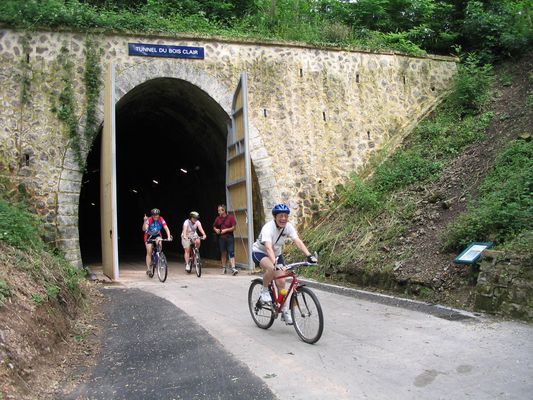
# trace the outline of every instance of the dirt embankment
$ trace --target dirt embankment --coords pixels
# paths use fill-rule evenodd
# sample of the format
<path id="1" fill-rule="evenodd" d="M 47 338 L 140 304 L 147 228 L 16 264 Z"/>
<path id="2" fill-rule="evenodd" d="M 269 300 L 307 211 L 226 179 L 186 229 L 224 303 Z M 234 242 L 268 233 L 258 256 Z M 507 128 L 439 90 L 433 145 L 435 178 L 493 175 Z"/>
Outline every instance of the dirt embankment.
<path id="1" fill-rule="evenodd" d="M 75 371 L 78 366 L 91 363 L 98 348 L 95 344 L 99 330 L 98 324 L 100 295 L 94 284 L 84 280 L 75 295 L 65 289 L 63 277 L 55 272 L 60 270 L 61 266 L 54 265 L 53 258 L 31 252 L 22 252 L 0 241 L 0 281 L 4 282 L 0 306 L 0 399 L 34 400 L 41 399 L 57 399 L 60 388 L 68 386 L 68 382 L 64 382 L 65 377 Z"/>
<path id="2" fill-rule="evenodd" d="M 445 228 L 465 210 L 469 200 L 476 198 L 478 188 L 502 147 L 511 140 L 530 135 L 533 129 L 533 117 L 531 99 L 533 95 L 532 85 L 533 81 L 533 53 L 519 60 L 508 62 L 495 68 L 495 82 L 494 97 L 487 109 L 493 112 L 494 116 L 487 131 L 486 140 L 470 145 L 452 162 L 445 168 L 440 179 L 436 182 L 399 194 L 410 198 L 416 206 L 413 218 L 406 222 L 405 233 L 393 245 L 385 246 L 379 249 L 379 258 L 389 265 L 394 265 L 394 270 L 385 274 L 378 270 L 374 275 L 363 266 L 355 265 L 350 277 L 345 277 L 354 283 L 377 288 L 378 290 L 389 289 L 415 295 L 427 301 L 442 303 L 465 309 L 471 309 L 473 305 L 475 282 L 469 266 L 457 265 L 452 262 L 458 254 L 443 252 L 441 235 Z"/>

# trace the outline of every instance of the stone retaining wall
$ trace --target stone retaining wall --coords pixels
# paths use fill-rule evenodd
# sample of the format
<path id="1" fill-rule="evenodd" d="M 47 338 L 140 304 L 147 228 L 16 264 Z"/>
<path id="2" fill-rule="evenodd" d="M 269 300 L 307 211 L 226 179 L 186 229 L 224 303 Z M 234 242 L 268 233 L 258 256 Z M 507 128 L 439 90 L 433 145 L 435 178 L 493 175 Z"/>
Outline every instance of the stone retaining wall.
<path id="1" fill-rule="evenodd" d="M 476 290 L 475 308 L 480 311 L 509 316 L 533 322 L 533 259 L 515 256 L 498 251 L 485 251 L 480 262 L 480 270 Z"/>

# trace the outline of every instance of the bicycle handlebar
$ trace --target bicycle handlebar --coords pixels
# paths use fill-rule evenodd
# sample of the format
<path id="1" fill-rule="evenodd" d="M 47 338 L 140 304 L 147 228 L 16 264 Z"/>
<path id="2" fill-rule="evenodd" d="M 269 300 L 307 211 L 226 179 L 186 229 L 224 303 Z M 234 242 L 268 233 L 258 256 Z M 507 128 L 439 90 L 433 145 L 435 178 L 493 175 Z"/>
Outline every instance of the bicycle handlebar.
<path id="1" fill-rule="evenodd" d="M 306 266 L 315 266 L 319 264 L 317 263 L 312 263 L 305 261 L 301 262 L 292 263 L 290 264 L 285 266 L 285 271 L 289 271 L 294 270 L 301 267 Z"/>
<path id="2" fill-rule="evenodd" d="M 154 242 L 158 239 L 156 238 L 151 238 L 147 239 L 147 243 Z M 164 241 L 169 241 L 167 242 L 173 241 L 173 238 L 169 238 L 165 239 L 162 238 L 159 240 Z"/>
<path id="3" fill-rule="evenodd" d="M 188 240 L 191 242 L 192 242 L 197 239 L 195 238 L 190 238 L 189 236 Z M 203 238 L 199 236 L 197 238 L 200 240 L 206 240 L 206 238 Z"/>

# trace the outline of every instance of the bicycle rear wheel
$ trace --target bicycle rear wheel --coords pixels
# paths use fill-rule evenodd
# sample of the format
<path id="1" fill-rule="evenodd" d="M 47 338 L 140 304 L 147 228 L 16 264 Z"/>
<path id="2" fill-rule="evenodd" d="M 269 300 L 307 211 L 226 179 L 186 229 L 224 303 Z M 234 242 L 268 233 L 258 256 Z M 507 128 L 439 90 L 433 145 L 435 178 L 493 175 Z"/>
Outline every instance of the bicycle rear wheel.
<path id="1" fill-rule="evenodd" d="M 168 268 L 166 257 L 163 252 L 161 252 L 159 258 L 157 267 L 157 271 L 158 277 L 161 282 L 165 282 L 166 278 L 167 278 Z"/>
<path id="2" fill-rule="evenodd" d="M 306 287 L 301 286 L 292 294 L 290 305 L 292 318 L 294 323 L 294 327 L 299 337 L 305 342 L 311 344 L 316 343 L 320 338 L 323 332 L 324 325 L 324 321 L 322 309 L 317 297 L 311 290 Z"/>
<path id="3" fill-rule="evenodd" d="M 251 316 L 257 326 L 263 329 L 267 329 L 273 324 L 275 317 L 274 318 L 273 305 L 271 304 L 263 304 L 259 301 L 261 290 L 263 286 L 263 280 L 259 278 L 253 280 L 250 286 L 248 293 L 248 303 Z"/>
<path id="4" fill-rule="evenodd" d="M 199 252 L 199 250 L 195 248 L 193 251 L 194 251 L 194 266 L 197 277 L 201 277 L 201 271 L 202 267 L 201 260 Z"/>

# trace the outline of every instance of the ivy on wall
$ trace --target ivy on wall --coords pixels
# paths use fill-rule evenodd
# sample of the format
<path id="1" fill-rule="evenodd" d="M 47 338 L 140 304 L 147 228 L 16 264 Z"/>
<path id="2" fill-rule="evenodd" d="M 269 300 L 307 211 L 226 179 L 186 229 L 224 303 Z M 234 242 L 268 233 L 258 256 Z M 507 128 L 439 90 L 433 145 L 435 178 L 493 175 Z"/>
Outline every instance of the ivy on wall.
<path id="1" fill-rule="evenodd" d="M 84 81 L 86 100 L 86 112 L 85 137 L 88 143 L 91 143 L 96 135 L 97 131 L 96 109 L 100 92 L 102 85 L 100 59 L 103 52 L 102 49 L 98 49 L 94 41 L 88 36 L 86 41 Z"/>
<path id="2" fill-rule="evenodd" d="M 31 65 L 29 61 L 29 56 L 30 50 L 29 41 L 31 37 L 29 33 L 20 36 L 20 41 L 22 48 L 22 57 L 19 63 L 20 72 L 19 77 L 19 81 L 21 85 L 21 89 L 20 96 L 21 106 L 27 105 L 30 101 L 30 97 L 32 70 Z"/>
<path id="3" fill-rule="evenodd" d="M 75 113 L 75 104 L 73 84 L 73 64 L 69 55 L 69 50 L 63 44 L 58 57 L 58 61 L 61 68 L 60 76 L 62 87 L 59 97 L 59 106 L 52 111 L 55 111 L 59 120 L 65 124 L 67 128 L 67 133 L 77 161 L 81 169 L 83 169 L 85 164 L 81 153 L 81 145 L 77 127 L 78 125 Z"/>
<path id="4" fill-rule="evenodd" d="M 69 50 L 63 44 L 58 57 L 58 61 L 60 68 L 60 79 L 62 84 L 62 88 L 58 100 L 58 106 L 53 108 L 59 120 L 63 122 L 67 128 L 67 133 L 78 164 L 82 171 L 85 167 L 85 160 L 82 154 L 81 135 L 78 128 L 78 119 L 76 116 L 76 111 L 73 78 L 73 72 L 74 66 L 69 55 Z M 87 143 L 92 144 L 94 138 L 97 132 L 97 124 L 96 113 L 99 96 L 102 85 L 100 59 L 102 54 L 102 50 L 98 48 L 92 39 L 89 36 L 86 41 L 85 60 L 85 69 L 83 77 L 83 82 L 85 89 L 86 106 L 85 113 L 85 126 L 83 134 Z"/>

